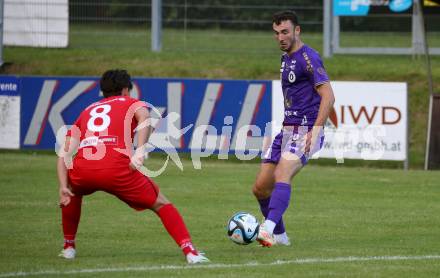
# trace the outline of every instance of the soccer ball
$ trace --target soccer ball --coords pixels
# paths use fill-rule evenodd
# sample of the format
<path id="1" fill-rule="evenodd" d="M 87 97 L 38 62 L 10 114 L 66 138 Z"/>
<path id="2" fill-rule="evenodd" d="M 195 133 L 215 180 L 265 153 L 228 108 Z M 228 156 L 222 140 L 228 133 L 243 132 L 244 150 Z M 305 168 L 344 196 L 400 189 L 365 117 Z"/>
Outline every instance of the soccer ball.
<path id="1" fill-rule="evenodd" d="M 256 240 L 258 234 L 259 228 L 259 223 L 256 217 L 246 212 L 238 212 L 231 217 L 228 222 L 227 227 L 227 232 L 228 236 L 234 243 L 242 245 L 246 245 L 251 243 Z"/>

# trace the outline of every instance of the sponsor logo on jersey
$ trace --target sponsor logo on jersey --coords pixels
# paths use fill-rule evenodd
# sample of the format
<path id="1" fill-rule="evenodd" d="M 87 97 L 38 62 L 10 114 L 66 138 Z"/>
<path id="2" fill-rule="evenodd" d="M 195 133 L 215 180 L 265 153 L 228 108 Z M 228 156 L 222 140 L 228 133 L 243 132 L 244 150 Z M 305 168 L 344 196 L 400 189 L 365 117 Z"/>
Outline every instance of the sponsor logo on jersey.
<path id="1" fill-rule="evenodd" d="M 304 125 L 308 123 L 308 121 L 306 115 L 304 115 L 302 120 L 301 125 Z"/>
<path id="2" fill-rule="evenodd" d="M 284 70 L 285 64 L 284 60 L 281 65 L 280 72 L 282 73 Z"/>
<path id="3" fill-rule="evenodd" d="M 97 146 L 98 144 L 111 145 L 117 145 L 118 141 L 118 138 L 115 136 L 103 136 L 95 137 L 97 136 L 92 136 L 86 138 L 81 141 L 79 148 L 89 147 L 93 146 Z"/>
<path id="4" fill-rule="evenodd" d="M 298 111 L 294 110 L 296 111 L 291 111 L 287 110 L 289 111 L 285 111 L 284 115 L 288 117 L 289 116 L 298 116 Z"/>
<path id="5" fill-rule="evenodd" d="M 312 73 L 313 73 L 313 65 L 311 63 L 310 59 L 307 54 L 308 53 L 304 52 L 302 54 L 306 62 L 306 70 Z"/>

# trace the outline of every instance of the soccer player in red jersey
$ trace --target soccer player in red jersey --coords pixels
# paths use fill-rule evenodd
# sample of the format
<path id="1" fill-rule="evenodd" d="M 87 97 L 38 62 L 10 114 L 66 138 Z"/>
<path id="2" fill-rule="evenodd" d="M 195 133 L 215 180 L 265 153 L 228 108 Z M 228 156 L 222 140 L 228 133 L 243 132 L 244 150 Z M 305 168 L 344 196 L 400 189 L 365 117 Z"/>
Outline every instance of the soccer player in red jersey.
<path id="1" fill-rule="evenodd" d="M 62 222 L 64 237 L 64 248 L 59 256 L 69 259 L 75 258 L 75 238 L 81 214 L 82 197 L 98 191 L 102 191 L 112 194 L 136 210 L 151 209 L 158 215 L 167 231 L 182 250 L 188 263 L 201 263 L 210 261 L 193 247 L 190 235 L 182 218 L 177 210 L 160 191 L 157 185 L 150 179 L 137 170 L 144 162 L 144 147 L 152 131 L 148 110 L 145 103 L 129 97 L 132 86 L 130 75 L 124 70 L 109 70 L 104 73 L 100 81 L 100 86 L 105 98 L 90 105 L 83 111 L 67 134 L 63 150 L 59 155 L 57 167 L 59 186 L 60 205 L 62 209 Z M 132 153 L 135 128 L 138 134 L 136 152 Z M 69 158 L 76 150 L 78 151 L 72 162 Z"/>

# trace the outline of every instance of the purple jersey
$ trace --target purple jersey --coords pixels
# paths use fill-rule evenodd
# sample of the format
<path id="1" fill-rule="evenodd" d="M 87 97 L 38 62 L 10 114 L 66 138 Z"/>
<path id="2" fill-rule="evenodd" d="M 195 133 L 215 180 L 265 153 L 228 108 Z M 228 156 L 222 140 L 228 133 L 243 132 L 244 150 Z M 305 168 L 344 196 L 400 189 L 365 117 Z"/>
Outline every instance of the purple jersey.
<path id="1" fill-rule="evenodd" d="M 285 108 L 283 125 L 298 125 L 313 126 L 318 114 L 321 98 L 315 89 L 319 85 L 328 82 L 329 79 L 319 55 L 315 50 L 304 44 L 302 47 L 290 55 L 286 53 L 281 56 L 281 77 L 282 89 L 284 97 L 284 106 Z"/>

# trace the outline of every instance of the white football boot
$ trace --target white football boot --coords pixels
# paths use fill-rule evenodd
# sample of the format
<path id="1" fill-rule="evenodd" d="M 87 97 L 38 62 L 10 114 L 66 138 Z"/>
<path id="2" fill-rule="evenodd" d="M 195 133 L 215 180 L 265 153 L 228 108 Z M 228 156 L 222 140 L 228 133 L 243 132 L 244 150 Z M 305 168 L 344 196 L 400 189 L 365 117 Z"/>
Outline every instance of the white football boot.
<path id="1" fill-rule="evenodd" d="M 275 241 L 275 240 L 273 235 L 268 232 L 265 227 L 265 225 L 264 223 L 260 225 L 259 231 L 257 237 L 257 241 L 264 247 L 270 247 L 277 243 Z"/>
<path id="2" fill-rule="evenodd" d="M 289 237 L 288 238 L 287 233 L 282 233 L 284 234 L 274 234 L 275 244 L 278 245 L 290 246 L 291 244 Z"/>
<path id="3" fill-rule="evenodd" d="M 201 253 L 198 253 L 197 255 L 191 252 L 186 255 L 186 259 L 188 264 L 193 264 L 206 263 L 211 261 Z"/>
<path id="4" fill-rule="evenodd" d="M 69 247 L 67 248 L 62 250 L 58 256 L 66 259 L 74 259 L 76 255 L 76 251 L 73 247 Z"/>

